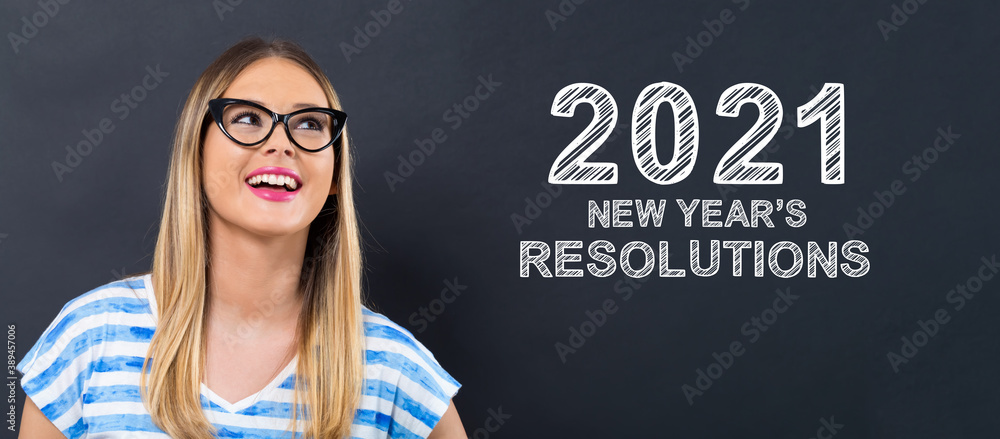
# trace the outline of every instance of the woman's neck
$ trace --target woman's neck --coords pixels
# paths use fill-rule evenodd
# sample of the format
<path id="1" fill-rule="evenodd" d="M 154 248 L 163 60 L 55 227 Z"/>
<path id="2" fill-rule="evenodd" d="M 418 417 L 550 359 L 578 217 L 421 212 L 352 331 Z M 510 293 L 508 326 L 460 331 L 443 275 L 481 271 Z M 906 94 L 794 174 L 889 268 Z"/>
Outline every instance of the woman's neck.
<path id="1" fill-rule="evenodd" d="M 299 284 L 308 234 L 308 228 L 293 235 L 280 237 L 267 237 L 257 236 L 216 218 L 209 227 L 208 302 L 208 323 L 226 332 L 235 331 L 241 338 L 252 339 L 294 328 L 301 310 L 302 298 L 299 292 Z"/>

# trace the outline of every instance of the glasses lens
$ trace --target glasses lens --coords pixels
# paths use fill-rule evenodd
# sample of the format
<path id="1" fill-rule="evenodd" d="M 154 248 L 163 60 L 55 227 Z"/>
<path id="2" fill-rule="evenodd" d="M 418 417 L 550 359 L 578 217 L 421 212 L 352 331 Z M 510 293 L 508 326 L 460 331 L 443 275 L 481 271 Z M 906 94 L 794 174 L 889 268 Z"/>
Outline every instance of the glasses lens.
<path id="1" fill-rule="evenodd" d="M 289 119 L 288 128 L 293 138 L 298 144 L 307 149 L 318 149 L 323 147 L 330 143 L 332 138 L 335 133 L 339 132 L 338 122 L 332 115 L 322 112 L 312 111 L 294 115 Z"/>
<path id="2" fill-rule="evenodd" d="M 237 103 L 232 103 L 225 106 L 222 117 L 222 125 L 226 132 L 239 142 L 250 145 L 259 143 L 271 132 L 273 121 L 271 114 L 253 106 Z M 330 114 L 319 111 L 309 111 L 293 115 L 289 120 L 287 128 L 294 141 L 303 148 L 309 150 L 317 150 L 326 146 L 331 143 L 332 139 L 340 133 L 342 127 L 340 121 Z"/>
<path id="3" fill-rule="evenodd" d="M 223 126 L 226 132 L 240 142 L 250 144 L 258 142 L 264 138 L 270 130 L 273 122 L 271 115 L 257 108 L 247 105 L 235 103 L 226 106 L 223 112 Z"/>

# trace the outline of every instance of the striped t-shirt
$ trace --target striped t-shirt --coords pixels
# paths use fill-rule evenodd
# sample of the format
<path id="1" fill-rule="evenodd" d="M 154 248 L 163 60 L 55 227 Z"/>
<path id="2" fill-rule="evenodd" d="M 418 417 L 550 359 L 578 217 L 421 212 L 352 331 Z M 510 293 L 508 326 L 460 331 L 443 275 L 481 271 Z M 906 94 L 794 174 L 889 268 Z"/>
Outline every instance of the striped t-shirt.
<path id="1" fill-rule="evenodd" d="M 141 369 L 155 326 L 156 305 L 151 283 L 151 275 L 147 273 L 98 287 L 68 302 L 16 368 L 23 373 L 22 388 L 49 420 L 69 438 L 168 438 L 154 423 L 141 401 L 139 383 Z M 353 438 L 426 438 L 441 417 L 461 385 L 442 368 L 431 353 L 405 329 L 366 307 L 364 311 L 365 355 L 365 380 L 360 403 L 351 430 Z M 227 402 L 202 384 L 200 401 L 203 411 L 217 430 L 218 437 L 259 438 L 291 437 L 286 429 L 290 420 L 297 357 L 260 391 L 235 403 Z"/>

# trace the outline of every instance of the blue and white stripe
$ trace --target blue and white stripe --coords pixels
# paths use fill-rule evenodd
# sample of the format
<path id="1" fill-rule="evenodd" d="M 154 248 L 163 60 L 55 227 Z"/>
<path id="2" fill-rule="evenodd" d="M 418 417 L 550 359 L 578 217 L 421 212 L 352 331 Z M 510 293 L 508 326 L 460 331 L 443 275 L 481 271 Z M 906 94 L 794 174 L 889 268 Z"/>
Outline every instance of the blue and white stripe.
<path id="1" fill-rule="evenodd" d="M 22 387 L 46 416 L 69 438 L 132 438 L 169 437 L 154 425 L 141 400 L 139 389 L 139 373 L 154 330 L 156 305 L 148 273 L 98 287 L 68 302 L 17 367 L 23 374 Z M 431 353 L 408 331 L 382 315 L 365 308 L 366 360 L 364 389 L 352 428 L 352 438 L 425 438 L 443 414 L 461 385 L 442 368 Z M 201 404 L 206 416 L 218 428 L 218 437 L 263 438 L 290 437 L 286 430 L 291 415 L 296 363 L 294 359 L 279 375 L 259 392 L 235 403 L 227 402 L 202 384 Z"/>

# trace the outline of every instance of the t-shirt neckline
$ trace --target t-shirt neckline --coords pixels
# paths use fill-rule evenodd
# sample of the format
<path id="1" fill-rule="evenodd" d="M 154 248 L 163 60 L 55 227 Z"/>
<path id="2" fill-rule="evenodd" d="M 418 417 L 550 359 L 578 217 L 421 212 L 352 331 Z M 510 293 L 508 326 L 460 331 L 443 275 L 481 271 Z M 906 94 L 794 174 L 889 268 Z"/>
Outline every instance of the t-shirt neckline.
<path id="1" fill-rule="evenodd" d="M 235 413 L 250 407 L 256 403 L 260 397 L 272 390 L 278 386 L 287 379 L 294 370 L 298 359 L 297 353 L 286 366 L 267 384 L 263 388 L 252 394 L 236 402 L 230 402 L 220 396 L 213 391 L 203 382 L 200 383 L 201 394 L 213 403 L 221 407 L 230 413 Z M 154 320 L 157 320 L 157 305 L 154 292 L 151 281 L 151 273 L 147 273 L 141 277 L 145 286 L 146 295 Z"/>
<path id="2" fill-rule="evenodd" d="M 230 413 L 235 413 L 250 407 L 260 400 L 260 397 L 265 395 L 285 381 L 288 377 L 295 369 L 298 357 L 296 354 L 284 369 L 278 373 L 276 377 L 261 389 L 254 393 L 236 402 L 232 403 L 224 399 L 209 388 L 204 382 L 200 383 L 201 392 L 208 400 L 218 405 Z"/>

